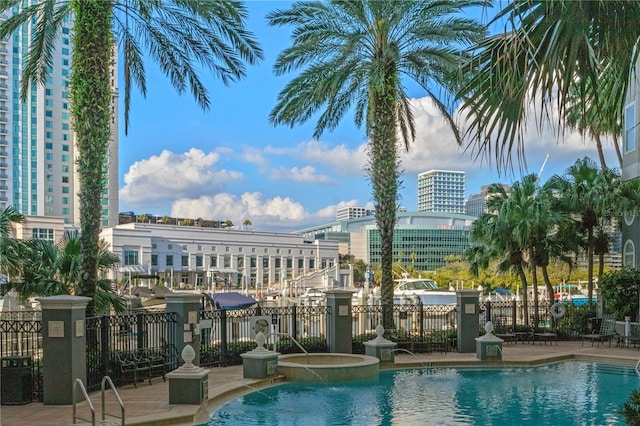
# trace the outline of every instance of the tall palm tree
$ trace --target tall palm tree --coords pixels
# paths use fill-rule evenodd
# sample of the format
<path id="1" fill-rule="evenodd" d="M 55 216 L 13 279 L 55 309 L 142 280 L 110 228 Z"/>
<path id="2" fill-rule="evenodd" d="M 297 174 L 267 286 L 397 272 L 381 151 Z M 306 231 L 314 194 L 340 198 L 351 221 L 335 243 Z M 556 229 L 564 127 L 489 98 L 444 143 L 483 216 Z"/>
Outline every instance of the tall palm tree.
<path id="1" fill-rule="evenodd" d="M 609 169 L 599 170 L 595 162 L 587 157 L 577 161 L 565 171 L 564 176 L 555 175 L 549 180 L 548 185 L 558 192 L 563 208 L 568 212 L 577 216 L 582 230 L 586 237 L 586 247 L 588 267 L 588 296 L 590 303 L 593 296 L 593 270 L 596 241 L 594 232 L 602 221 L 614 207 L 617 201 L 612 195 L 614 194 L 615 174 Z"/>
<path id="2" fill-rule="evenodd" d="M 509 273 L 515 274 L 519 279 L 523 289 L 523 305 L 528 308 L 528 282 L 525 272 L 527 266 L 525 251 L 522 244 L 516 237 L 515 209 L 510 209 L 510 194 L 502 185 L 494 184 L 489 187 L 488 191 L 489 197 L 487 203 L 488 212 L 480 216 L 472 225 L 470 233 L 471 248 L 464 254 L 469 259 L 471 271 L 474 275 L 478 276 L 480 270 L 488 268 L 492 259 L 499 260 L 495 266 L 498 273 L 504 274 Z M 529 325 L 529 315 L 525 315 L 525 324 Z"/>
<path id="3" fill-rule="evenodd" d="M 11 238 L 12 223 L 22 223 L 25 219 L 23 215 L 12 206 L 8 206 L 0 211 L 0 273 L 10 277 L 20 265 L 21 261 L 19 254 L 19 246 L 22 241 Z"/>
<path id="4" fill-rule="evenodd" d="M 413 114 L 402 78 L 414 80 L 433 100 L 451 126 L 459 142 L 460 135 L 444 102 L 434 91 L 436 87 L 451 89 L 446 74 L 459 64 L 461 54 L 453 46 L 467 46 L 485 31 L 476 21 L 456 15 L 481 2 L 462 0 L 454 2 L 389 0 L 368 0 L 356 1 L 334 0 L 329 2 L 321 1 L 294 2 L 288 10 L 274 10 L 266 17 L 271 25 L 293 27 L 292 46 L 279 53 L 274 68 L 277 75 L 296 70 L 302 70 L 280 93 L 270 116 L 271 123 L 293 126 L 306 121 L 320 111 L 313 136 L 318 138 L 327 130 L 332 131 L 348 112 L 353 112 L 356 125 L 363 126 L 369 139 L 367 171 L 372 183 L 376 222 L 381 238 L 381 294 L 384 307 L 383 325 L 388 328 L 393 326 L 391 315 L 393 300 L 393 238 L 400 181 L 398 146 L 400 142 L 408 149 L 415 136 Z"/>
<path id="5" fill-rule="evenodd" d="M 528 109 L 533 97 L 538 110 L 540 127 L 544 124 L 554 108 L 559 110 L 558 125 L 564 126 L 570 104 L 591 105 L 595 114 L 615 114 L 609 122 L 621 122 L 626 93 L 639 52 L 637 48 L 640 37 L 640 1 L 636 0 L 523 0 L 503 3 L 505 7 L 494 17 L 494 22 L 505 23 L 505 32 L 488 37 L 473 47 L 473 55 L 464 68 L 470 77 L 461 89 L 462 109 L 468 116 L 468 133 L 473 139 L 472 144 L 477 154 L 496 159 L 500 166 L 510 166 L 512 151 L 516 151 L 519 158 L 523 159 L 523 138 Z M 590 110 L 585 108 L 581 114 L 588 116 Z M 611 85 L 606 91 L 601 87 L 607 84 Z"/>
<path id="6" fill-rule="evenodd" d="M 161 2 L 154 0 L 41 0 L 33 3 L 20 0 L 5 0 L 0 2 L 0 13 L 17 12 L 0 24 L 0 38 L 4 39 L 24 24 L 32 24 L 33 32 L 22 78 L 22 97 L 26 98 L 30 84 L 44 83 L 53 61 L 53 53 L 63 22 L 71 17 L 73 24 L 73 52 L 69 85 L 72 119 L 78 156 L 81 241 L 82 245 L 82 272 L 79 276 L 79 294 L 91 298 L 86 311 L 91 316 L 94 310 L 93 301 L 97 283 L 97 259 L 104 174 L 111 129 L 111 99 L 110 70 L 113 65 L 114 42 L 122 54 L 124 81 L 125 130 L 129 125 L 130 91 L 133 83 L 145 95 L 147 90 L 143 57 L 145 52 L 157 62 L 176 90 L 181 93 L 188 88 L 202 109 L 208 109 L 210 105 L 209 93 L 197 74 L 200 67 L 211 71 L 225 84 L 243 77 L 245 73 L 244 62 L 253 63 L 262 58 L 262 53 L 252 35 L 245 29 L 246 9 L 240 2 L 231 0 L 206 0 L 194 1 L 172 0 Z"/>

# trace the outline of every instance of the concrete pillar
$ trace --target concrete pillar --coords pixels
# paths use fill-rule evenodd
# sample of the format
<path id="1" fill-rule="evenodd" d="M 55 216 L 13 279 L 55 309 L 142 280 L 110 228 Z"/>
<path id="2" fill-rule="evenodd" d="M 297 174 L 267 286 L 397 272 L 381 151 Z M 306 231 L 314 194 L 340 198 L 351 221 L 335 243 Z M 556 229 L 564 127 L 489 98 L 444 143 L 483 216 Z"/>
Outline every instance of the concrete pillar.
<path id="1" fill-rule="evenodd" d="M 177 321 L 169 325 L 169 327 L 174 327 L 173 334 L 168 334 L 175 336 L 175 342 L 172 342 L 180 354 L 187 344 L 191 345 L 195 353 L 194 365 L 199 365 L 200 347 L 199 312 L 201 305 L 201 295 L 189 293 L 175 293 L 165 295 L 167 313 L 176 313 Z"/>
<path id="2" fill-rule="evenodd" d="M 457 305 L 456 309 L 457 321 L 457 351 L 460 353 L 476 353 L 476 343 L 475 338 L 479 336 L 479 298 L 480 292 L 475 290 L 460 290 L 456 292 L 457 298 Z"/>
<path id="3" fill-rule="evenodd" d="M 353 292 L 342 290 L 331 290 L 326 292 L 326 302 L 330 312 L 327 316 L 327 338 L 328 348 L 330 353 L 352 353 L 352 306 L 351 302 Z"/>
<path id="4" fill-rule="evenodd" d="M 38 298 L 42 308 L 43 350 L 43 401 L 45 405 L 69 405 L 84 399 L 80 392 L 74 397 L 73 389 L 76 379 L 81 379 L 86 386 L 87 357 L 86 352 L 85 312 L 87 304 L 91 299 L 87 297 L 61 295 L 48 297 Z M 94 338 L 98 338 L 97 334 Z"/>

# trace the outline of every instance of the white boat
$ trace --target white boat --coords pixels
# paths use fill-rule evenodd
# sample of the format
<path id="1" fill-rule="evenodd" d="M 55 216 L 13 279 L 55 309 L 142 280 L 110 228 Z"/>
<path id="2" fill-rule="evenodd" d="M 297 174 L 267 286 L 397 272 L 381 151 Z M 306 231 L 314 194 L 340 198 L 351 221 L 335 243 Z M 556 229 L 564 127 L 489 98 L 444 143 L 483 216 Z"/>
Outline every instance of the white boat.
<path id="1" fill-rule="evenodd" d="M 425 305 L 442 305 L 455 304 L 457 300 L 456 292 L 452 289 L 441 289 L 434 280 L 426 278 L 403 278 L 396 281 L 394 292 L 394 303 L 398 304 L 402 304 L 403 300 L 412 299 L 416 297 Z"/>

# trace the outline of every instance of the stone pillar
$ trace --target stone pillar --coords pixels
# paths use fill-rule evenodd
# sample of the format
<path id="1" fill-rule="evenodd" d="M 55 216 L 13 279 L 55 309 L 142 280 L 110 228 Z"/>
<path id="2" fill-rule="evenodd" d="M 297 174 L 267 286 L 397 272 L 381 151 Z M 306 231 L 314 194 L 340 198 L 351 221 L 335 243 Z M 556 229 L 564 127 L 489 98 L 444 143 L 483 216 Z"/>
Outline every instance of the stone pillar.
<path id="1" fill-rule="evenodd" d="M 456 292 L 457 298 L 457 305 L 456 309 L 457 321 L 457 351 L 460 353 L 472 353 L 476 352 L 476 343 L 475 338 L 479 336 L 479 298 L 480 292 L 475 290 L 460 290 Z"/>
<path id="2" fill-rule="evenodd" d="M 199 312 L 201 305 L 201 295 L 189 293 L 176 293 L 165 295 L 166 305 L 166 311 L 169 313 L 176 313 L 177 321 L 167 326 L 174 327 L 173 333 L 168 334 L 175 336 L 175 341 L 169 343 L 173 343 L 179 353 L 181 353 L 187 344 L 191 345 L 195 353 L 194 363 L 199 366 L 200 347 Z"/>
<path id="3" fill-rule="evenodd" d="M 352 353 L 352 305 L 351 301 L 353 292 L 342 290 L 332 290 L 326 292 L 326 302 L 330 312 L 327 316 L 327 342 L 330 353 Z"/>
<path id="4" fill-rule="evenodd" d="M 74 397 L 73 391 L 75 380 L 80 378 L 86 387 L 86 374 L 87 366 L 85 321 L 87 304 L 91 299 L 87 297 L 60 295 L 48 297 L 38 298 L 42 308 L 43 352 L 43 401 L 45 405 L 69 405 L 84 399 L 80 392 Z M 97 335 L 91 337 L 98 339 Z"/>

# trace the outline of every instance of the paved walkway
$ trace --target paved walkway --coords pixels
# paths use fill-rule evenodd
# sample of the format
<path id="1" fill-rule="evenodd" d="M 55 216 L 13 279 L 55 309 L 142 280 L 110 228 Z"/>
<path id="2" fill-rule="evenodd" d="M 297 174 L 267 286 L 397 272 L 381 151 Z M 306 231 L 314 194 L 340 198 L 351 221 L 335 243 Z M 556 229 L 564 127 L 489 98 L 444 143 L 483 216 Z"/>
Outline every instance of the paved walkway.
<path id="1" fill-rule="evenodd" d="M 125 403 L 126 425 L 199 425 L 206 424 L 212 411 L 223 402 L 260 387 L 270 385 L 270 380 L 242 379 L 242 366 L 211 369 L 209 376 L 209 401 L 201 405 L 168 405 L 168 383 L 156 378 L 151 385 L 142 382 L 136 389 L 130 384 L 117 389 Z M 607 343 L 596 347 L 587 342 L 583 348 L 580 342 L 539 343 L 533 344 L 520 342 L 503 346 L 503 361 L 491 361 L 491 365 L 535 365 L 550 361 L 575 358 L 628 364 L 635 365 L 640 358 L 640 350 L 632 348 L 609 347 Z M 19 406 L 0 405 L 0 426 L 67 426 L 72 424 L 72 406 L 46 406 L 41 403 L 33 403 Z M 476 359 L 475 353 L 419 354 L 414 355 L 398 352 L 395 357 L 395 367 L 428 366 L 487 365 Z M 96 425 L 101 423 L 101 409 L 100 392 L 90 395 L 96 411 Z M 106 413 L 119 414 L 119 409 L 112 393 L 107 396 Z M 79 403 L 77 414 L 83 417 L 90 417 L 90 411 L 86 403 Z M 107 417 L 107 425 L 121 424 L 117 420 Z"/>

